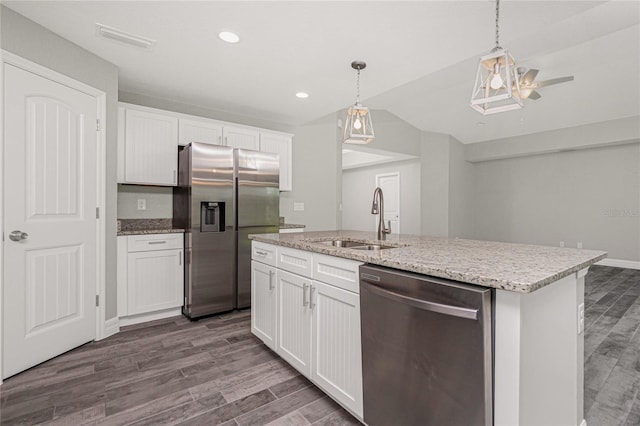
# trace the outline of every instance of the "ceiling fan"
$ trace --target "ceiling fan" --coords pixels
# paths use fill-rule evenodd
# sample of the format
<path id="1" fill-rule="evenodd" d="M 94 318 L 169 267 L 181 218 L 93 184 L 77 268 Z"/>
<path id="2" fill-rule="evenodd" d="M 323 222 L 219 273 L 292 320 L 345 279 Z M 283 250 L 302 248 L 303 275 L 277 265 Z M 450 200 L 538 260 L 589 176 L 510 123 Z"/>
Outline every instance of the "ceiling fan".
<path id="1" fill-rule="evenodd" d="M 536 69 L 527 69 L 523 67 L 518 67 L 517 70 L 520 82 L 521 99 L 527 99 L 537 100 L 542 96 L 534 89 L 567 82 L 574 80 L 574 76 L 561 77 L 537 82 L 534 81 L 539 71 Z"/>

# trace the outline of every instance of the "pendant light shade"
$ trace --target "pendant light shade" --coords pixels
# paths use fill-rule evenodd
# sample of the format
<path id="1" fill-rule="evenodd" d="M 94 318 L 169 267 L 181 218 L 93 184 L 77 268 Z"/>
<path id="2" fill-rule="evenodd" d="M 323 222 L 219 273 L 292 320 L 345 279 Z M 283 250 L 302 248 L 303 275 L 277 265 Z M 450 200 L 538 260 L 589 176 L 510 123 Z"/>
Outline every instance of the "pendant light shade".
<path id="1" fill-rule="evenodd" d="M 523 104 L 520 89 L 519 77 L 515 60 L 508 51 L 499 46 L 499 0 L 496 0 L 496 45 L 490 53 L 481 57 L 478 65 L 470 106 L 474 109 L 485 115 L 522 108 Z"/>
<path id="2" fill-rule="evenodd" d="M 374 134 L 370 111 L 360 103 L 359 82 L 360 71 L 366 67 L 366 63 L 359 61 L 355 61 L 350 65 L 358 71 L 357 84 L 357 96 L 356 103 L 348 109 L 344 127 L 343 143 L 348 144 L 367 144 L 374 140 Z"/>

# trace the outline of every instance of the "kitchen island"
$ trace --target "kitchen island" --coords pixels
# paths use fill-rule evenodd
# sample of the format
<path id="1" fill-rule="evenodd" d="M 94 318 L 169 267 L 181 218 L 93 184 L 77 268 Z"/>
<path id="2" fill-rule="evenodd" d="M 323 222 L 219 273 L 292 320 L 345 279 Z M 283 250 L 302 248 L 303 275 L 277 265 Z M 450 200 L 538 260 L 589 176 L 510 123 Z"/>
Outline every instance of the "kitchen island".
<path id="1" fill-rule="evenodd" d="M 494 357 L 493 404 L 493 424 L 498 425 L 580 425 L 583 421 L 584 278 L 590 265 L 606 257 L 606 252 L 528 245 L 404 235 L 389 235 L 385 241 L 376 240 L 376 233 L 352 231 L 327 231 L 295 234 L 268 234 L 252 236 L 254 243 L 277 249 L 298 250 L 317 256 L 345 259 L 466 283 L 494 289 L 493 350 Z M 357 242 L 370 246 L 384 246 L 379 250 L 366 250 L 330 245 L 337 240 L 344 242 Z M 362 413 L 352 407 L 346 407 L 360 418 Z"/>

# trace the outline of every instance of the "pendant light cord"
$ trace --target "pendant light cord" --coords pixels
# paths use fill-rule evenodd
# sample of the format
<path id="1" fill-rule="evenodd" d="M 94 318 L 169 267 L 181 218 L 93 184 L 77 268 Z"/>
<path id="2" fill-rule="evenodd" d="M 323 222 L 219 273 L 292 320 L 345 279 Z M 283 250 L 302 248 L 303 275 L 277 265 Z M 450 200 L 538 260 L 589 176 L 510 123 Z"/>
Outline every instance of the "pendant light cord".
<path id="1" fill-rule="evenodd" d="M 496 0 L 496 29 L 495 34 L 496 40 L 495 38 L 496 47 L 499 47 L 499 6 L 500 0 Z"/>
<path id="2" fill-rule="evenodd" d="M 359 104 L 360 102 L 360 88 L 359 84 L 360 78 L 360 70 L 358 67 L 357 72 L 357 95 L 356 104 Z"/>

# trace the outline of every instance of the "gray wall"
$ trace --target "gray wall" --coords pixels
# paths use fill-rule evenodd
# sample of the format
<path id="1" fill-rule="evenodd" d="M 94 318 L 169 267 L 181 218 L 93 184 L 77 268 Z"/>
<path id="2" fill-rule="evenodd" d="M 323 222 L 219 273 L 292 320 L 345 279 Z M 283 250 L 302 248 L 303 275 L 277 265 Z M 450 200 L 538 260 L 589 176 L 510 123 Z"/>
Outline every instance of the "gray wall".
<path id="1" fill-rule="evenodd" d="M 172 218 L 173 187 L 122 185 L 118 186 L 118 195 L 117 218 L 122 219 L 163 218 Z M 144 198 L 146 205 L 146 210 L 137 210 L 137 201 Z"/>
<path id="2" fill-rule="evenodd" d="M 106 232 L 106 257 L 105 261 L 106 279 L 106 319 L 115 317 L 117 313 L 116 280 L 116 160 L 118 69 L 112 64 L 49 31 L 43 27 L 1 5 L 1 45 L 3 49 L 82 82 L 105 92 L 107 105 L 106 142 L 106 203 L 105 210 Z"/>
<path id="3" fill-rule="evenodd" d="M 321 119 L 295 129 L 293 145 L 293 192 L 282 192 L 280 196 L 280 215 L 285 217 L 286 222 L 306 225 L 306 231 L 327 230 L 339 229 L 339 205 L 341 198 L 341 172 L 340 155 L 341 149 L 340 142 L 336 139 L 337 119 L 336 114 L 331 114 Z M 293 211 L 293 202 L 303 202 L 305 206 L 305 211 Z"/>
<path id="4" fill-rule="evenodd" d="M 430 132 L 422 132 L 421 155 L 420 159 L 421 163 L 421 234 L 432 236 L 447 237 L 449 230 L 449 158 L 450 152 L 448 135 Z"/>
<path id="5" fill-rule="evenodd" d="M 342 171 L 342 229 L 349 229 L 376 232 L 374 217 L 370 212 L 376 174 L 395 172 L 400 172 L 400 204 L 401 234 L 420 234 L 421 217 L 420 212 L 420 159 L 389 163 L 381 165 L 346 170 Z M 395 234 L 398 230 L 391 230 Z"/>
<path id="6" fill-rule="evenodd" d="M 640 261 L 640 143 L 631 144 L 476 163 L 474 176 L 475 188 L 473 201 L 474 211 L 473 229 L 475 238 L 491 240 L 558 246 L 560 241 L 564 241 L 567 247 L 576 247 L 576 242 L 582 242 L 585 249 L 595 249 L 609 251 L 609 258 Z"/>
<path id="7" fill-rule="evenodd" d="M 449 137 L 449 202 L 448 225 L 448 237 L 453 238 L 471 238 L 473 235 L 473 197 L 475 177 L 473 164 L 465 161 L 465 150 L 466 146 L 453 137 Z"/>

